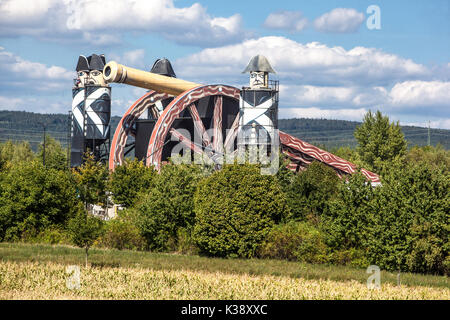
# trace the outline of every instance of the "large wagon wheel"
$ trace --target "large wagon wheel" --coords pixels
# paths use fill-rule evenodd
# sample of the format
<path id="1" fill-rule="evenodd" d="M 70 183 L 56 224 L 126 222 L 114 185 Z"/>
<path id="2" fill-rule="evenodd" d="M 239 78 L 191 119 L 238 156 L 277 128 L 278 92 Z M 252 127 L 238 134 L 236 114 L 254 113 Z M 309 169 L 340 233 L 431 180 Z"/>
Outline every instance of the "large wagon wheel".
<path id="1" fill-rule="evenodd" d="M 163 110 L 163 105 L 167 104 L 168 100 L 172 100 L 174 97 L 164 93 L 158 93 L 154 91 L 149 91 L 136 101 L 126 112 L 121 119 L 116 129 L 111 143 L 109 161 L 109 169 L 114 170 L 117 165 L 121 165 L 125 156 L 134 149 L 135 145 L 134 142 L 127 142 L 130 135 L 133 137 L 134 133 L 132 129 L 135 122 L 146 110 L 150 110 L 150 114 L 152 118 L 157 119 Z"/>
<path id="2" fill-rule="evenodd" d="M 164 153 L 166 155 L 168 150 L 164 150 L 168 142 L 174 139 L 195 153 L 202 155 L 205 159 L 209 159 L 218 164 L 223 154 L 235 150 L 235 142 L 238 130 L 239 120 L 239 104 L 240 90 L 234 87 L 223 85 L 205 85 L 188 90 L 176 97 L 162 112 L 152 132 L 148 147 L 146 161 L 147 166 L 155 166 L 159 171 Z M 191 123 L 195 136 L 200 137 L 200 141 L 187 136 L 182 130 L 183 126 L 174 125 L 176 121 L 181 115 Z M 211 117 L 204 117 L 208 113 Z"/>

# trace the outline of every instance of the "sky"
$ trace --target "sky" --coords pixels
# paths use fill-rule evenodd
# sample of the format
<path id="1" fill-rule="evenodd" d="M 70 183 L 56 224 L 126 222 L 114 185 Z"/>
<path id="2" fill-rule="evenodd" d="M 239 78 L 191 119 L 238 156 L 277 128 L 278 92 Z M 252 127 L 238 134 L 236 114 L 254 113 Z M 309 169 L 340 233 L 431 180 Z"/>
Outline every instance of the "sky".
<path id="1" fill-rule="evenodd" d="M 267 57 L 275 71 L 270 77 L 280 82 L 279 118 L 319 118 L 361 121 L 368 110 L 379 110 L 401 124 L 450 129 L 450 0 L 387 1 L 383 0 L 260 1 L 250 0 L 242 1 L 134 0 L 0 0 L 0 110 L 21 110 L 43 113 L 67 113 L 71 107 L 73 79 L 78 55 L 105 54 L 107 61 L 114 60 L 127 66 L 149 70 L 157 58 L 166 58 L 171 61 L 178 78 L 205 84 L 225 84 L 240 87 L 248 84 L 248 75 L 242 73 L 252 56 L 261 54 Z M 146 90 L 121 84 L 112 84 L 112 115 L 122 115 L 134 101 L 144 94 Z"/>

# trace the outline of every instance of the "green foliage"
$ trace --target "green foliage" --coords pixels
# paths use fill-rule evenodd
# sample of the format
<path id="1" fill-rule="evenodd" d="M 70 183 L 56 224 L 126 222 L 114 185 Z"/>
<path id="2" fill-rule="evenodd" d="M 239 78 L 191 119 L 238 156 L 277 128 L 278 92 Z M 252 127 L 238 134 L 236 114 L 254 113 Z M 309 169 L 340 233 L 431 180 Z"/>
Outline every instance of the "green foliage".
<path id="1" fill-rule="evenodd" d="M 61 170 L 65 170 L 68 166 L 67 157 L 67 150 L 63 149 L 60 143 L 53 138 L 47 134 L 45 144 L 45 167 L 50 168 Z M 44 149 L 42 145 L 40 145 L 38 150 L 37 157 L 39 161 L 43 162 L 44 154 Z"/>
<path id="2" fill-rule="evenodd" d="M 369 258 L 383 268 L 390 270 L 398 270 L 420 272 L 432 272 L 441 273 L 448 272 L 445 268 L 445 261 L 449 253 L 449 243 L 450 199 L 448 191 L 450 187 L 450 176 L 443 166 L 435 168 L 422 162 L 414 164 L 405 165 L 400 163 L 393 167 L 384 177 L 382 186 L 376 190 L 376 211 L 372 216 L 370 231 L 370 236 L 367 242 Z"/>
<path id="3" fill-rule="evenodd" d="M 226 165 L 220 170 L 200 182 L 195 195 L 195 215 L 194 240 L 202 253 L 213 256 L 230 257 L 236 256 L 243 257 L 254 257 L 260 245 L 270 231 L 275 222 L 279 221 L 288 210 L 285 197 L 281 190 L 276 177 L 268 175 L 261 175 L 260 170 L 256 165 Z"/>
<path id="4" fill-rule="evenodd" d="M 86 252 L 91 247 L 95 240 L 101 236 L 103 231 L 103 221 L 98 218 L 91 215 L 83 211 L 79 211 L 77 215 L 69 220 L 68 225 L 68 231 L 70 235 L 72 242 L 77 246 L 81 248 L 85 248 Z"/>
<path id="5" fill-rule="evenodd" d="M 411 164 L 420 163 L 425 163 L 433 168 L 438 168 L 443 166 L 447 172 L 450 170 L 450 151 L 444 149 L 440 144 L 435 147 L 431 146 L 425 146 L 421 147 L 415 146 L 411 148 L 408 152 L 406 156 L 406 162 Z"/>
<path id="6" fill-rule="evenodd" d="M 323 236 L 319 230 L 305 222 L 296 222 L 292 221 L 287 223 L 274 226 L 268 235 L 259 251 L 259 256 L 266 258 L 284 259 L 293 261 L 297 261 L 311 263 L 322 263 L 327 262 L 327 248 Z"/>
<path id="7" fill-rule="evenodd" d="M 29 243 L 50 244 L 54 245 L 59 244 L 71 244 L 70 237 L 66 230 L 60 227 L 54 225 L 45 229 L 37 234 L 36 236 L 31 234 L 26 233 L 22 235 L 22 241 Z"/>
<path id="8" fill-rule="evenodd" d="M 63 227 L 69 218 L 73 216 L 79 209 L 79 202 L 76 196 L 75 188 L 69 173 L 53 169 L 44 168 L 40 162 L 36 161 L 30 162 L 22 162 L 14 165 L 8 172 L 3 174 L 0 180 L 0 239 L 10 241 L 21 239 L 23 233 L 26 232 L 29 236 L 33 236 L 37 234 L 41 231 L 53 225 L 57 225 Z"/>
<path id="9" fill-rule="evenodd" d="M 140 234 L 139 230 L 136 225 L 136 219 L 131 212 L 124 210 L 120 212 L 119 216 L 106 222 L 104 228 L 104 232 L 97 242 L 98 246 L 118 249 L 141 250 L 145 249 L 146 244 L 144 238 Z"/>
<path id="10" fill-rule="evenodd" d="M 81 200 L 86 204 L 97 204 L 104 205 L 106 201 L 106 188 L 108 176 L 108 170 L 104 164 L 100 162 L 96 162 L 93 155 L 87 152 L 84 158 L 84 163 L 78 168 L 74 168 L 72 171 Z"/>
<path id="11" fill-rule="evenodd" d="M 316 161 L 311 163 L 306 170 L 299 173 L 288 186 L 285 190 L 291 213 L 290 219 L 304 220 L 309 214 L 320 216 L 326 208 L 330 199 L 334 197 L 337 191 L 337 186 L 339 179 L 334 170 L 331 167 Z"/>
<path id="12" fill-rule="evenodd" d="M 374 264 L 385 270 L 395 271 L 399 270 L 406 271 L 443 274 L 448 272 L 450 204 L 448 192 L 450 188 L 450 178 L 445 166 L 435 167 L 425 162 L 409 163 L 398 161 L 392 163 L 383 177 L 381 186 L 372 188 L 361 175 L 354 175 L 340 185 L 340 189 L 336 199 L 332 200 L 322 222 L 322 228 L 326 234 L 327 244 L 332 250 L 330 261 L 334 263 L 350 263 L 355 265 Z"/>
<path id="13" fill-rule="evenodd" d="M 332 248 L 336 250 L 355 248 L 358 249 L 362 248 L 368 236 L 367 228 L 370 222 L 370 218 L 374 213 L 371 201 L 373 198 L 373 189 L 362 174 L 356 173 L 346 179 L 342 179 L 338 186 L 338 190 L 337 197 L 330 201 L 329 206 L 323 215 L 322 226 L 327 235 L 327 244 Z"/>
<path id="14" fill-rule="evenodd" d="M 28 142 L 14 143 L 12 141 L 8 141 L 0 145 L 0 170 L 6 170 L 16 163 L 23 162 L 28 162 L 33 160 L 35 156 Z"/>
<path id="15" fill-rule="evenodd" d="M 356 267 L 367 268 L 370 264 L 370 263 L 367 257 L 366 250 L 362 249 L 352 248 L 345 249 L 333 250 L 328 253 L 327 257 L 329 263 L 336 265 L 348 265 Z"/>
<path id="16" fill-rule="evenodd" d="M 355 138 L 358 142 L 357 150 L 360 157 L 364 164 L 366 169 L 376 172 L 381 172 L 384 166 L 385 165 L 394 160 L 403 157 L 405 154 L 407 145 L 399 123 L 394 124 L 389 122 L 389 118 L 378 111 L 374 115 L 370 110 L 364 117 L 363 125 L 357 127 L 354 133 Z"/>
<path id="17" fill-rule="evenodd" d="M 124 164 L 115 168 L 114 172 L 110 175 L 109 184 L 109 189 L 113 194 L 113 198 L 115 203 L 124 205 L 126 207 L 132 207 L 136 200 L 139 193 L 147 191 L 151 188 L 153 179 L 155 172 L 152 168 L 146 167 L 143 162 L 136 159 L 132 161 L 126 159 Z"/>
<path id="18" fill-rule="evenodd" d="M 162 251 L 169 249 L 175 249 L 178 237 L 177 234 L 179 228 L 186 228 L 190 231 L 194 223 L 195 216 L 194 209 L 194 194 L 197 183 L 203 175 L 199 166 L 193 165 L 187 165 L 183 164 L 177 165 L 168 164 L 163 166 L 159 175 L 155 176 L 153 186 L 144 197 L 135 207 L 140 217 L 139 222 L 139 226 L 141 233 L 146 239 L 149 249 L 153 250 Z"/>

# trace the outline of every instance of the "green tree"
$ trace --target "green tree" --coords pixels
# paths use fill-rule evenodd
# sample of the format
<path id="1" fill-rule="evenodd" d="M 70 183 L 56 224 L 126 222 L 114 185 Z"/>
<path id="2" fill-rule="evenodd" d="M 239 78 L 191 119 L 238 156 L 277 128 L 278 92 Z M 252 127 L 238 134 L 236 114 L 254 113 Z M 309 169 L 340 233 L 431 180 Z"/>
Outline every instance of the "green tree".
<path id="1" fill-rule="evenodd" d="M 376 189 L 376 206 L 370 226 L 370 235 L 366 243 L 370 260 L 384 269 L 433 273 L 449 273 L 448 267 L 444 263 L 448 257 L 450 246 L 449 242 L 450 218 L 450 197 L 448 191 L 450 187 L 450 176 L 443 166 L 437 168 L 422 162 L 406 165 L 400 161 L 383 177 L 382 186 Z"/>
<path id="2" fill-rule="evenodd" d="M 337 193 L 339 178 L 334 170 L 330 167 L 322 163 L 316 161 L 311 163 L 306 170 L 299 173 L 293 180 L 286 190 L 286 194 L 291 214 L 290 219 L 303 220 L 310 214 L 320 217 L 327 206 L 330 199 L 332 199 Z"/>
<path id="3" fill-rule="evenodd" d="M 3 174 L 0 180 L 0 240 L 19 240 L 26 233 L 33 235 L 51 226 L 55 226 L 64 227 L 68 219 L 76 213 L 79 208 L 80 203 L 76 196 L 75 186 L 68 172 L 43 167 L 41 162 L 36 160 L 29 162 L 21 162 L 16 164 L 7 172 Z"/>
<path id="4" fill-rule="evenodd" d="M 6 169 L 16 163 L 23 162 L 28 162 L 33 160 L 35 156 L 28 142 L 14 143 L 9 140 L 8 141 L 0 145 L 0 169 Z"/>
<path id="5" fill-rule="evenodd" d="M 108 170 L 104 164 L 95 160 L 93 155 L 89 153 L 86 153 L 84 159 L 85 160 L 81 166 L 72 170 L 74 179 L 81 199 L 85 204 L 87 209 L 87 204 L 96 204 L 105 205 L 106 199 L 106 187 L 108 179 Z"/>
<path id="6" fill-rule="evenodd" d="M 406 153 L 407 144 L 404 138 L 399 122 L 395 123 L 390 123 L 389 118 L 378 111 L 374 115 L 370 110 L 364 117 L 363 123 L 355 129 L 354 135 L 358 143 L 357 151 L 364 164 L 366 169 L 380 173 L 385 165 L 394 160 L 403 157 Z"/>
<path id="7" fill-rule="evenodd" d="M 121 204 L 127 207 L 132 207 L 136 200 L 139 193 L 149 191 L 152 185 L 153 179 L 156 173 L 153 168 L 146 167 L 143 162 L 136 159 L 132 161 L 126 159 L 124 164 L 115 168 L 114 172 L 110 175 L 109 184 L 109 189 L 113 195 L 114 203 Z"/>
<path id="8" fill-rule="evenodd" d="M 45 167 L 52 168 L 60 170 L 64 170 L 68 167 L 67 158 L 67 151 L 63 149 L 60 143 L 50 136 L 46 134 L 45 145 Z M 44 152 L 43 145 L 39 145 L 37 156 L 38 159 L 43 162 Z"/>
<path id="9" fill-rule="evenodd" d="M 162 251 L 174 248 L 177 244 L 177 234 L 180 229 L 186 229 L 189 234 L 194 222 L 195 217 L 194 208 L 194 193 L 196 189 L 197 183 L 203 175 L 200 166 L 181 164 L 177 165 L 169 164 L 163 166 L 159 174 L 155 176 L 153 187 L 147 193 L 141 201 L 137 203 L 135 208 L 138 212 L 139 217 L 139 226 L 142 235 L 146 238 L 149 249 L 153 250 Z"/>
<path id="10" fill-rule="evenodd" d="M 193 237 L 198 247 L 205 255 L 226 257 L 233 256 L 246 257 L 254 257 L 259 247 L 275 223 L 280 221 L 284 214 L 288 212 L 285 196 L 275 176 L 260 174 L 260 167 L 253 165 L 226 165 L 220 170 L 202 180 L 199 184 L 194 197 L 195 205 L 195 222 Z"/>
<path id="11" fill-rule="evenodd" d="M 426 146 L 418 147 L 420 146 L 415 146 L 408 150 L 406 157 L 406 163 L 410 164 L 425 163 L 433 168 L 438 168 L 443 166 L 447 172 L 450 170 L 450 151 L 444 149 L 439 143 L 436 147 L 432 146 Z"/>
<path id="12" fill-rule="evenodd" d="M 364 245 L 369 235 L 368 227 L 371 222 L 372 215 L 376 213 L 373 208 L 373 188 L 361 173 L 356 173 L 342 180 L 338 185 L 338 192 L 336 197 L 330 201 L 329 205 L 324 212 L 322 223 L 322 229 L 327 233 L 327 244 L 335 250 L 360 249 L 364 249 Z"/>
<path id="13" fill-rule="evenodd" d="M 89 249 L 92 245 L 96 239 L 100 237 L 103 231 L 103 221 L 93 216 L 82 210 L 78 214 L 69 220 L 68 226 L 68 230 L 70 234 L 73 243 L 77 246 L 85 249 L 85 262 L 87 268 L 88 266 L 88 253 Z"/>

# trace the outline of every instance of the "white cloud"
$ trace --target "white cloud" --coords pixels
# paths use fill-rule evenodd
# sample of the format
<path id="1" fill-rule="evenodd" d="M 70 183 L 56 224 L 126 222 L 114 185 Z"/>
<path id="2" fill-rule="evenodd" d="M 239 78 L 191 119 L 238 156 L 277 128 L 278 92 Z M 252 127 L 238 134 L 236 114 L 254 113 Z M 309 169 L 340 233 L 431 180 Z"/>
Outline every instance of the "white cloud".
<path id="1" fill-rule="evenodd" d="M 194 75 L 199 79 L 204 78 L 204 81 L 221 77 L 228 80 L 232 78 L 236 79 L 244 68 L 252 56 L 262 54 L 266 56 L 284 83 L 306 84 L 328 86 L 352 86 L 357 85 L 380 86 L 391 85 L 399 81 L 421 79 L 430 75 L 429 70 L 422 65 L 396 55 L 387 53 L 375 48 L 356 47 L 350 50 L 346 50 L 341 47 L 332 47 L 316 42 L 304 44 L 282 37 L 271 36 L 248 40 L 238 44 L 225 46 L 218 48 L 208 48 L 184 58 L 179 59 L 174 63 L 178 75 L 188 77 Z"/>
<path id="2" fill-rule="evenodd" d="M 316 42 L 303 44 L 283 37 L 265 37 L 243 41 L 242 43 L 218 48 L 210 48 L 174 61 L 175 69 L 180 78 L 201 83 L 228 83 L 239 87 L 248 83 L 248 75 L 240 74 L 252 56 L 259 54 L 265 55 L 277 73 L 270 78 L 280 80 L 280 114 L 288 116 L 284 107 L 301 107 L 302 112 L 308 111 L 310 116 L 316 115 L 324 117 L 329 116 L 359 120 L 365 109 L 380 110 L 386 114 L 396 116 L 400 119 L 410 119 L 421 116 L 428 119 L 433 115 L 438 115 L 445 119 L 450 116 L 450 90 L 446 65 L 438 70 L 428 68 L 409 59 L 374 48 L 358 47 L 347 50 L 341 47 L 332 47 Z"/>
<path id="3" fill-rule="evenodd" d="M 308 19 L 304 17 L 300 11 L 280 11 L 269 14 L 264 23 L 264 26 L 268 28 L 275 29 L 294 31 L 298 32 L 303 30 L 308 24 Z"/>
<path id="4" fill-rule="evenodd" d="M 75 71 L 69 71 L 59 66 L 50 66 L 40 63 L 26 60 L 10 52 L 4 50 L 4 48 L 0 47 L 0 81 L 1 87 L 0 91 L 7 91 L 13 89 L 44 91 L 53 91 L 68 87 L 71 88 L 71 82 L 75 75 Z"/>
<path id="5" fill-rule="evenodd" d="M 205 7 L 195 2 L 191 7 L 176 7 L 173 0 L 66 0 L 62 1 L 50 0 L 36 0 L 32 1 L 20 0 L 5 0 L 0 5 L 0 35 L 4 36 L 27 35 L 50 39 L 61 39 L 65 38 L 81 40 L 98 45 L 105 45 L 118 44 L 122 33 L 134 31 L 145 33 L 152 32 L 181 44 L 208 46 L 221 45 L 242 40 L 247 34 L 243 29 L 241 16 L 237 14 L 227 17 L 214 17 L 208 14 Z"/>
<path id="6" fill-rule="evenodd" d="M 349 33 L 356 32 L 359 28 L 363 22 L 365 17 L 363 13 L 359 12 L 354 9 L 348 8 L 336 8 L 331 11 L 324 14 L 318 18 L 314 21 L 314 25 L 317 30 L 322 32 L 337 33 Z"/>
<path id="7" fill-rule="evenodd" d="M 385 103 L 388 93 L 386 89 L 382 87 L 362 87 L 358 86 L 346 87 L 320 86 L 304 85 L 280 85 L 280 101 L 282 101 L 283 105 L 302 106 L 311 106 L 340 107 L 357 107 L 364 106 L 368 107 Z"/>
<path id="8" fill-rule="evenodd" d="M 390 93 L 391 102 L 393 106 L 424 107 L 441 107 L 450 108 L 450 82 L 434 81 L 406 81 L 404 82 L 395 84 Z"/>
<path id="9" fill-rule="evenodd" d="M 294 118 L 319 118 L 328 119 L 343 120 L 362 121 L 363 117 L 367 110 L 363 108 L 355 109 L 322 109 L 315 107 L 308 108 L 279 108 L 279 118 L 283 119 Z"/>

